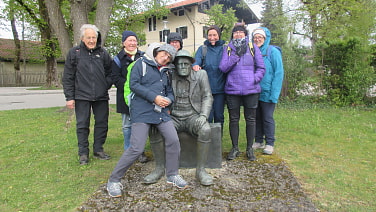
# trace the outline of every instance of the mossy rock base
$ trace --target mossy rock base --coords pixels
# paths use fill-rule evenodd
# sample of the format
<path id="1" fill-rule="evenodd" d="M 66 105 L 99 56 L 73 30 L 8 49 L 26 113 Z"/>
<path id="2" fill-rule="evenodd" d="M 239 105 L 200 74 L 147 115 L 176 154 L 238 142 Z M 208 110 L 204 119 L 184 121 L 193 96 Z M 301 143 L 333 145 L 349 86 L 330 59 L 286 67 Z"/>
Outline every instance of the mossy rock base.
<path id="1" fill-rule="evenodd" d="M 244 151 L 237 159 L 230 161 L 226 161 L 223 156 L 222 168 L 216 169 L 206 169 L 213 176 L 215 184 L 211 186 L 202 186 L 195 178 L 195 169 L 180 169 L 180 174 L 189 184 L 189 188 L 181 190 L 166 183 L 166 179 L 164 176 L 157 184 L 145 185 L 141 183 L 144 176 L 150 173 L 154 166 L 154 162 L 143 164 L 138 162 L 134 164 L 121 181 L 124 187 L 123 196 L 118 198 L 111 198 L 106 191 L 106 184 L 100 185 L 99 190 L 93 194 L 90 198 L 77 209 L 79 211 L 307 211 L 318 211 L 311 201 L 303 191 L 299 183 L 281 159 L 275 155 L 264 155 L 259 151 L 256 152 L 257 161 L 253 162 L 247 160 Z"/>

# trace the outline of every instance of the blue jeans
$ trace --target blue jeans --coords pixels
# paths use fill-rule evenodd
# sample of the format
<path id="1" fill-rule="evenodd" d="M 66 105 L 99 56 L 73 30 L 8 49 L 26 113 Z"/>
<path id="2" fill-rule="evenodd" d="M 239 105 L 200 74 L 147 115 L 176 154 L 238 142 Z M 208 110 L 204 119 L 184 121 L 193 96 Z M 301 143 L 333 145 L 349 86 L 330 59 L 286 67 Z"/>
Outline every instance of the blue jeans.
<path id="1" fill-rule="evenodd" d="M 259 101 L 259 105 L 257 109 L 256 118 L 256 135 L 255 142 L 262 143 L 264 139 L 266 141 L 266 145 L 269 145 L 274 146 L 275 138 L 275 122 L 273 116 L 276 104 L 274 103 L 270 103 Z"/>
<path id="2" fill-rule="evenodd" d="M 213 94 L 213 103 L 212 107 L 208 120 L 209 123 L 221 123 L 222 127 L 223 126 L 224 120 L 224 112 L 225 98 L 225 94 Z"/>
<path id="3" fill-rule="evenodd" d="M 124 113 L 122 113 L 122 128 L 124 140 L 124 150 L 126 150 L 128 149 L 130 145 L 131 129 L 131 124 L 130 115 L 128 115 Z"/>

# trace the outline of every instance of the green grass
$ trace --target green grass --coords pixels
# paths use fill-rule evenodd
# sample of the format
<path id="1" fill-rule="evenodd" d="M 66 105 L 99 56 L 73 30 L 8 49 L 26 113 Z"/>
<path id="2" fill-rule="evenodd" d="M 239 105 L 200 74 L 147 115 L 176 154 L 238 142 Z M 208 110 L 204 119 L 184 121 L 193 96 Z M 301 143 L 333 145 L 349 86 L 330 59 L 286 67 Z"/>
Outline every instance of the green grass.
<path id="1" fill-rule="evenodd" d="M 0 211 L 73 211 L 83 202 L 97 190 L 99 185 L 106 182 L 122 152 L 123 141 L 121 127 L 121 116 L 115 112 L 114 105 L 111 105 L 108 139 L 105 145 L 106 152 L 110 153 L 113 159 L 108 161 L 93 159 L 91 155 L 89 166 L 78 166 L 77 143 L 75 133 L 75 122 L 67 111 L 60 108 L 36 109 L 5 111 L 0 111 L 0 133 L 1 137 L 0 150 Z M 301 182 L 304 188 L 319 209 L 323 211 L 376 211 L 375 197 L 376 189 L 376 161 L 374 152 L 376 148 L 376 109 L 317 107 L 319 106 L 289 105 L 279 104 L 275 116 L 277 127 L 276 153 L 273 157 L 265 156 L 259 156 L 259 160 L 272 162 L 281 158 L 287 162 L 289 167 Z M 228 133 L 228 127 L 226 122 L 224 132 L 223 151 L 229 151 L 231 144 Z M 245 150 L 244 120 L 241 127 L 240 147 Z M 92 145 L 92 135 L 90 141 Z"/>

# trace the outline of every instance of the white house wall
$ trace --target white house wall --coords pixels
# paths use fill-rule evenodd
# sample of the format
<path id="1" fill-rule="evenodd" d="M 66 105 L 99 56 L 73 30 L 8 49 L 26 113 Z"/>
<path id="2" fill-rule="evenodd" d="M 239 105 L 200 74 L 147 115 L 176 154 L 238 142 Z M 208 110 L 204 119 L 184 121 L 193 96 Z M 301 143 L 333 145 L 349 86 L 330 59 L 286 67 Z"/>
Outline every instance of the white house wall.
<path id="1" fill-rule="evenodd" d="M 175 32 L 177 27 L 182 27 L 186 26 L 188 30 L 187 33 L 187 38 L 183 40 L 183 49 L 187 50 L 193 54 L 197 49 L 206 40 L 203 36 L 203 29 L 205 21 L 208 16 L 205 14 L 198 12 L 198 8 L 197 5 L 190 7 L 192 9 L 190 13 L 186 8 L 184 16 L 178 16 L 173 13 L 170 13 L 165 21 L 168 21 L 167 26 L 170 30 L 170 32 Z M 160 42 L 159 35 L 159 31 L 162 31 L 164 28 L 164 24 L 162 19 L 158 20 L 157 18 L 156 31 L 149 32 L 148 19 L 145 23 L 144 31 L 146 35 L 146 45 L 140 47 L 141 50 L 145 51 L 148 44 L 155 42 Z"/>

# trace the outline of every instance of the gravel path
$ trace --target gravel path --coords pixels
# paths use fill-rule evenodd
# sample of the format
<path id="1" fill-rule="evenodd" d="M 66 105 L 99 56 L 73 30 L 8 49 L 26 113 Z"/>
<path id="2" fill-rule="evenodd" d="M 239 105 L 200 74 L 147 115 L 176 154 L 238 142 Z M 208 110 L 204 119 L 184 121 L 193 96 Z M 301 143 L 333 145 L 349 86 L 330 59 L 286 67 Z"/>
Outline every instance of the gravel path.
<path id="1" fill-rule="evenodd" d="M 81 211 L 193 211 L 284 211 L 288 212 L 297 211 L 318 211 L 303 191 L 297 180 L 283 162 L 277 162 L 267 163 L 261 158 L 269 156 L 260 156 L 256 162 L 247 161 L 244 154 L 233 161 L 223 160 L 221 169 L 206 169 L 214 178 L 215 184 L 207 187 L 199 184 L 195 177 L 195 169 L 180 169 L 180 173 L 189 184 L 189 188 L 184 190 L 180 190 L 167 184 L 164 176 L 158 183 L 150 185 L 145 185 L 141 183 L 143 177 L 149 173 L 154 167 L 154 162 L 150 162 L 145 164 L 135 163 L 122 180 L 124 188 L 122 197 L 118 198 L 110 198 L 105 188 L 105 184 L 100 185 L 99 190 L 94 193 L 90 198 L 76 210 Z"/>

